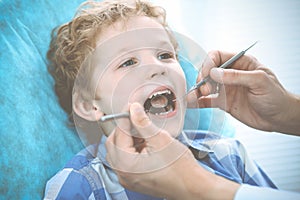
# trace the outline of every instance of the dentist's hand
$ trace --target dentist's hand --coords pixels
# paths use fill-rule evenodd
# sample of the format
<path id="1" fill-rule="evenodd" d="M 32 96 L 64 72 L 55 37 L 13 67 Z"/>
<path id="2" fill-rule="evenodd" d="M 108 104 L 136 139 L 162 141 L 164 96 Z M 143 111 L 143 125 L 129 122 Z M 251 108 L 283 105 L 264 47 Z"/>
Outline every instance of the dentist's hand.
<path id="1" fill-rule="evenodd" d="M 215 68 L 234 56 L 233 54 L 218 51 L 214 51 L 209 53 L 210 60 L 204 62 L 202 70 L 198 77 L 198 81 L 209 75 L 213 80 L 224 85 L 225 88 L 220 90 L 220 93 L 218 97 L 206 97 L 210 92 L 212 87 L 209 83 L 204 85 L 197 91 L 198 97 L 198 107 L 218 107 L 226 111 L 242 122 L 252 127 L 267 131 L 275 131 L 298 135 L 300 135 L 299 119 L 300 115 L 300 98 L 290 93 L 285 90 L 271 70 L 265 67 L 254 58 L 255 57 L 245 55 L 231 65 L 231 69 L 225 69 Z M 189 102 L 190 107 L 197 105 L 195 102 Z"/>
<path id="2" fill-rule="evenodd" d="M 159 197 L 170 199 L 187 199 L 191 200 L 196 199 L 224 199 L 225 195 L 228 199 L 232 199 L 240 184 L 229 181 L 221 177 L 215 175 L 205 170 L 198 164 L 190 150 L 176 139 L 172 138 L 168 132 L 160 129 L 153 124 L 144 111 L 144 109 L 140 104 L 134 103 L 130 107 L 131 122 L 127 119 L 120 119 L 119 125 L 115 130 L 108 138 L 106 144 L 108 153 L 106 158 L 117 174 L 120 182 L 123 186 L 131 190 Z M 132 127 L 135 131 L 134 135 L 140 136 L 132 137 Z"/>

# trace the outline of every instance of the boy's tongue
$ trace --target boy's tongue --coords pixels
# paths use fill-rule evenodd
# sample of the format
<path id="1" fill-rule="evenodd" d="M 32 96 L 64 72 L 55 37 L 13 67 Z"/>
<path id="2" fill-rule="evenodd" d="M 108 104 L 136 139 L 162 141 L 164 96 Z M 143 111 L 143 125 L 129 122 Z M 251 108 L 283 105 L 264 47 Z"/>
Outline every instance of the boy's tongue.
<path id="1" fill-rule="evenodd" d="M 151 99 L 151 106 L 155 108 L 163 108 L 167 106 L 168 104 L 168 100 L 166 96 L 162 95 L 159 95 L 155 96 L 155 97 Z"/>

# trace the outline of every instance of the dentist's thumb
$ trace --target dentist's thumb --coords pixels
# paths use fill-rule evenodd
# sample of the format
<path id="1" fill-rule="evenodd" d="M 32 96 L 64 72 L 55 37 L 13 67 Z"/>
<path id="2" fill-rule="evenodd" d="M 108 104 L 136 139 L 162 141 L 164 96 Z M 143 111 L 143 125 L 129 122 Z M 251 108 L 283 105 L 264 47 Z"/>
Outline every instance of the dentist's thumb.
<path id="1" fill-rule="evenodd" d="M 257 83 L 257 78 L 261 77 L 262 73 L 266 73 L 264 71 L 260 70 L 247 71 L 243 70 L 229 69 L 216 68 L 212 68 L 210 72 L 210 76 L 214 81 L 227 85 L 239 85 L 247 87 L 252 87 L 256 85 Z"/>
<path id="2" fill-rule="evenodd" d="M 131 121 L 134 127 L 138 132 L 140 137 L 146 140 L 147 146 L 150 146 L 155 149 L 159 149 L 173 142 L 174 138 L 171 137 L 169 133 L 164 130 L 157 127 L 151 120 L 145 112 L 143 106 L 138 103 L 132 103 L 130 107 L 130 111 Z"/>

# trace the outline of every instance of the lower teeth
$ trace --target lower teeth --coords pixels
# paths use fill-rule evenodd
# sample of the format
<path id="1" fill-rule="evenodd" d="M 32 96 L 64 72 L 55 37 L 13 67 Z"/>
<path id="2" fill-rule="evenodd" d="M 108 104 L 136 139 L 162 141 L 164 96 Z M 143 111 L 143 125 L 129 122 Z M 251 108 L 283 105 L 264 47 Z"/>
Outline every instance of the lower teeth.
<path id="1" fill-rule="evenodd" d="M 164 115 L 172 111 L 173 111 L 173 107 L 172 106 L 168 104 L 169 105 L 167 105 L 163 107 L 157 107 L 151 106 L 149 110 L 150 113 L 157 115 Z"/>
<path id="2" fill-rule="evenodd" d="M 150 113 L 158 115 L 158 114 L 162 114 L 166 112 L 166 109 L 164 108 L 159 108 L 151 107 L 149 110 Z"/>

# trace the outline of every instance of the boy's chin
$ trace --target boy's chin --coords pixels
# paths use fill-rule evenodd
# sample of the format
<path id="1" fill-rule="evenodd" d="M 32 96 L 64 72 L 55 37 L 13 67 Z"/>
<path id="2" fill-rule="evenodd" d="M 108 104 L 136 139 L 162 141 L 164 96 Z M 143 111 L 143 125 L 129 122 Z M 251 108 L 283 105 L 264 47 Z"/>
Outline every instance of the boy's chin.
<path id="1" fill-rule="evenodd" d="M 184 124 L 184 116 L 181 117 L 177 116 L 177 117 L 161 119 L 156 119 L 158 118 L 151 119 L 154 124 L 160 129 L 167 132 L 174 138 L 175 138 L 182 132 Z"/>

